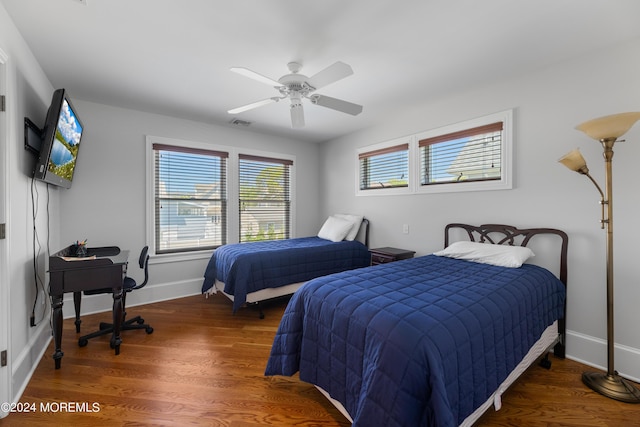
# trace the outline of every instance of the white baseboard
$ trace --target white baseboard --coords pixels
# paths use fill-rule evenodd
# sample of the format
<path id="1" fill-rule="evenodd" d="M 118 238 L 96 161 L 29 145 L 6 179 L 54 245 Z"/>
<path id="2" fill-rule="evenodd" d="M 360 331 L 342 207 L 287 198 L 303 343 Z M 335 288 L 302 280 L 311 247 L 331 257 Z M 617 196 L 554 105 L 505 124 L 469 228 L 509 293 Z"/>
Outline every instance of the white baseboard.
<path id="1" fill-rule="evenodd" d="M 607 344 L 606 340 L 586 335 L 573 331 L 567 330 L 566 354 L 567 358 L 593 367 L 606 372 L 607 368 Z M 630 347 L 618 344 L 614 345 L 614 368 L 623 377 L 638 383 L 640 383 L 640 349 Z"/>
<path id="2" fill-rule="evenodd" d="M 40 361 L 44 357 L 49 356 L 49 361 L 51 365 L 51 369 L 55 369 L 55 363 L 51 355 L 44 355 L 44 354 L 52 338 L 50 326 L 48 322 L 41 322 L 27 344 L 24 348 L 12 363 L 12 379 L 13 385 L 11 389 L 12 398 L 12 402 L 18 402 Z"/>
<path id="3" fill-rule="evenodd" d="M 128 294 L 126 305 L 129 307 L 174 299 L 201 294 L 202 278 L 181 281 L 149 285 Z M 98 295 L 83 295 L 81 303 L 81 315 L 86 315 L 103 312 L 107 312 L 112 310 L 113 299 L 107 294 L 102 294 Z M 73 298 L 73 294 L 65 294 L 63 305 L 63 318 L 75 318 L 75 312 Z"/>

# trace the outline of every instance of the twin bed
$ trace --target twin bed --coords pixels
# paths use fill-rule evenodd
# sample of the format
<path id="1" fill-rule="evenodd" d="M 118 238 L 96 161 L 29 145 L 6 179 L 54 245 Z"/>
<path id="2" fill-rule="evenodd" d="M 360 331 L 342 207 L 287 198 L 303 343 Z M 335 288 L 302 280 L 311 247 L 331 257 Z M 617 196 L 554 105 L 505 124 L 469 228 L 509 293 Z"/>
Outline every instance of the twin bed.
<path id="1" fill-rule="evenodd" d="M 369 221 L 361 216 L 345 214 L 337 214 L 329 217 L 317 236 L 289 239 L 224 245 L 215 250 L 205 270 L 202 291 L 205 295 L 221 292 L 233 302 L 233 313 L 246 304 L 258 304 L 263 301 L 292 294 L 308 280 L 338 272 L 369 266 L 371 261 L 368 249 L 369 229 Z M 260 311 L 261 319 L 264 314 Z"/>
<path id="2" fill-rule="evenodd" d="M 532 363 L 552 348 L 557 356 L 564 357 L 567 235 L 556 229 L 518 229 L 511 226 L 450 224 L 445 229 L 445 250 L 434 254 L 387 264 L 351 270 L 310 280 L 293 295 L 280 324 L 265 371 L 266 375 L 292 375 L 298 372 L 301 380 L 316 385 L 356 426 L 446 426 L 471 425 L 492 405 L 499 409 L 501 393 Z M 532 237 L 551 236 L 548 240 L 559 243 L 559 278 L 545 268 L 523 262 L 533 255 L 526 247 Z M 462 235 L 470 242 L 449 245 L 450 234 Z"/>

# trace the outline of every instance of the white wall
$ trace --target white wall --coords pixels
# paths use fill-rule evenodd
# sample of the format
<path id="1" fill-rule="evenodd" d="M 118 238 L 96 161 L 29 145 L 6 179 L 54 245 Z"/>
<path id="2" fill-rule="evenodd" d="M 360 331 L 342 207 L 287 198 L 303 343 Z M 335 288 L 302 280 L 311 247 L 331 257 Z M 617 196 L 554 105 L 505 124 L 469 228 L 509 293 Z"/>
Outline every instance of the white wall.
<path id="1" fill-rule="evenodd" d="M 601 145 L 573 128 L 591 118 L 627 111 L 640 111 L 640 39 L 630 43 L 535 71 L 526 76 L 436 100 L 427 100 L 421 105 L 397 106 L 398 113 L 372 128 L 323 144 L 321 177 L 324 215 L 339 211 L 363 214 L 371 220 L 371 246 L 394 246 L 415 250 L 421 256 L 443 247 L 443 226 L 450 222 L 482 223 L 504 223 L 522 227 L 551 227 L 563 229 L 569 234 L 568 355 L 592 365 L 606 367 L 605 268 L 605 233 L 600 228 L 599 193 L 586 177 L 570 171 L 556 161 L 572 148 L 579 147 L 587 160 L 593 176 L 604 186 L 604 169 Z M 514 107 L 514 169 L 515 185 L 513 190 L 423 195 L 360 197 L 355 196 L 356 169 L 355 154 L 357 148 L 466 120 Z M 640 123 L 624 136 L 629 142 L 616 144 L 614 161 L 615 233 L 615 314 L 616 370 L 637 380 L 640 376 L 640 336 L 637 332 L 637 304 L 640 299 L 640 269 L 635 250 L 640 234 L 637 226 L 640 210 L 636 164 L 640 156 Z M 402 234 L 402 224 L 409 224 L 409 234 Z"/>
<path id="2" fill-rule="evenodd" d="M 0 278 L 8 277 L 8 282 L 0 282 L 9 298 L 9 324 L 0 326 L 8 332 L 8 366 L 3 368 L 11 371 L 8 384 L 1 383 L 3 401 L 13 401 L 18 398 L 39 361 L 50 337 L 49 315 L 46 292 L 40 286 L 36 315 L 37 327 L 30 327 L 30 319 L 36 293 L 33 266 L 33 229 L 30 174 L 35 160 L 23 147 L 23 125 L 25 115 L 42 126 L 53 89 L 39 65 L 5 11 L 4 7 L 0 5 L 0 49 L 7 55 L 6 70 L 6 108 L 7 138 L 3 165 L 8 165 L 6 185 L 7 224 L 8 274 L 3 274 Z M 41 248 L 38 260 L 38 274 L 44 279 L 46 268 L 44 251 L 47 243 L 47 190 L 45 184 L 35 183 L 37 216 L 35 223 Z M 57 195 L 54 190 L 50 196 L 49 205 L 53 227 L 50 239 L 51 244 L 57 245 L 58 203 Z"/>
<path id="3" fill-rule="evenodd" d="M 145 169 L 145 135 L 151 135 L 296 155 L 296 199 L 297 221 L 295 229 L 298 236 L 315 234 L 323 221 L 320 214 L 318 145 L 258 134 L 229 127 L 194 122 L 86 102 L 75 98 L 71 95 L 87 133 L 83 138 L 73 185 L 70 190 L 47 186 L 39 182 L 34 184 L 37 216 L 34 224 L 39 238 L 38 274 L 48 283 L 46 248 L 54 252 L 78 239 L 88 239 L 90 246 L 115 245 L 132 250 L 130 273 L 139 274 L 135 261 L 139 251 L 146 242 Z M 9 323 L 0 325 L 8 339 L 8 365 L 9 375 L 0 374 L 0 401 L 14 401 L 18 399 L 45 351 L 51 336 L 49 321 L 50 312 L 46 293 L 41 286 L 36 311 L 37 327 L 29 327 L 32 308 L 36 294 L 33 267 L 33 229 L 30 176 L 35 159 L 23 149 L 23 123 L 25 115 L 42 127 L 54 89 L 4 9 L 0 4 L 0 50 L 6 54 L 7 144 L 3 147 L 8 157 L 1 163 L 9 165 L 6 200 L 7 246 L 11 248 L 8 255 L 8 274 L 0 275 L 3 294 L 9 297 Z M 201 258 L 191 261 L 164 263 L 154 260 L 150 268 L 150 282 L 142 291 L 128 299 L 128 305 L 132 305 L 199 293 L 207 258 Z M 111 298 L 97 296 L 83 298 L 83 313 L 111 309 Z M 65 316 L 73 316 L 73 304 L 67 295 L 64 307 Z"/>
<path id="4" fill-rule="evenodd" d="M 319 187 L 318 145 L 264 135 L 229 127 L 212 125 L 97 104 L 74 99 L 74 105 L 85 127 L 72 187 L 68 190 L 60 190 L 60 232 L 62 248 L 77 240 L 87 239 L 89 247 L 114 245 L 131 250 L 129 272 L 135 277 L 143 278 L 135 262 L 140 250 L 146 243 L 146 169 L 145 136 L 149 135 L 271 152 L 281 154 L 295 155 L 296 183 L 296 219 L 295 230 L 298 236 L 314 235 L 321 225 Z M 209 256 L 176 262 L 166 262 L 160 257 L 150 260 L 150 281 L 146 287 L 127 298 L 128 306 L 201 293 L 202 278 Z M 83 297 L 82 314 L 110 309 L 112 302 L 109 297 L 99 296 Z M 65 318 L 73 315 L 72 296 L 67 294 L 63 308 Z"/>

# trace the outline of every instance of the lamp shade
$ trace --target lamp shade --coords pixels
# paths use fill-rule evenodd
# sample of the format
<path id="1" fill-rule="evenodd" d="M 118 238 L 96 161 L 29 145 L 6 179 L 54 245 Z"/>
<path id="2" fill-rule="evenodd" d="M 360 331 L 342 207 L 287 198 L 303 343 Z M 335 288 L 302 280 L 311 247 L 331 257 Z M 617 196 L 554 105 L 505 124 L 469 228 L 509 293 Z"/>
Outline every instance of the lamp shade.
<path id="1" fill-rule="evenodd" d="M 574 149 L 558 160 L 561 163 L 571 170 L 581 173 L 588 173 L 588 169 L 584 158 L 580 153 L 579 149 Z"/>
<path id="2" fill-rule="evenodd" d="M 613 138 L 617 138 L 623 135 L 633 126 L 636 121 L 640 120 L 640 112 L 627 112 L 593 119 L 576 126 L 576 129 L 583 132 L 593 139 L 599 140 Z"/>

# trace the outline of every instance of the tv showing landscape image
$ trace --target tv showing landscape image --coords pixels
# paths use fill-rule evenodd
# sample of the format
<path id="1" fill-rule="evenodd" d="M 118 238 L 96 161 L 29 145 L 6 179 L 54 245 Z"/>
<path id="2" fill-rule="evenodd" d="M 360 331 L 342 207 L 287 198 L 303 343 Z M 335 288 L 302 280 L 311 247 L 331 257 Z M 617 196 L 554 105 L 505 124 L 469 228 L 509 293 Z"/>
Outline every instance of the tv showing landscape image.
<path id="1" fill-rule="evenodd" d="M 66 99 L 64 99 L 58 120 L 53 144 L 49 158 L 48 170 L 56 175 L 69 181 L 72 180 L 82 133 L 82 126 L 70 106 Z"/>

